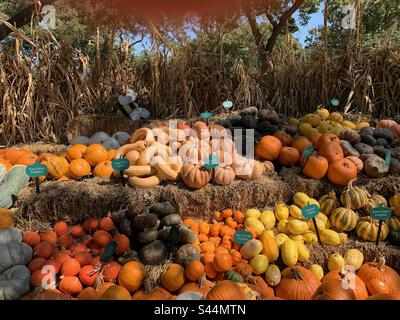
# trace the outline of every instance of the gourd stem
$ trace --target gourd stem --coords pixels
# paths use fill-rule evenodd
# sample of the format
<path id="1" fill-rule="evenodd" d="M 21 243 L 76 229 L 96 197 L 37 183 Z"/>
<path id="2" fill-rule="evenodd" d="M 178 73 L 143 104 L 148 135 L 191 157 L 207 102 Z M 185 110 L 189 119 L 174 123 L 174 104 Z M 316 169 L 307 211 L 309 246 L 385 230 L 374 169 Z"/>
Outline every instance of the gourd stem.
<path id="1" fill-rule="evenodd" d="M 376 268 L 382 271 L 384 270 L 385 264 L 386 263 L 385 259 L 383 255 L 381 255 L 378 260 L 377 265 L 376 267 L 378 267 Z"/>
<path id="2" fill-rule="evenodd" d="M 294 267 L 291 267 L 291 270 L 294 276 L 295 280 L 304 280 L 303 274 L 298 269 Z"/>

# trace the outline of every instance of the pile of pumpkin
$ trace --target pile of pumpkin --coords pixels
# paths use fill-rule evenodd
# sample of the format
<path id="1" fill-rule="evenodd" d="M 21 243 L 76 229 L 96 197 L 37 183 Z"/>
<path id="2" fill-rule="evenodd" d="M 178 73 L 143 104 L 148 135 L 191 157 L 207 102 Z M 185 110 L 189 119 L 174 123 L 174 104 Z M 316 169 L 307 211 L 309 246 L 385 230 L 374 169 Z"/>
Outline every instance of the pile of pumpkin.
<path id="1" fill-rule="evenodd" d="M 130 138 L 130 136 L 128 133 L 120 131 L 110 136 L 104 131 L 99 131 L 92 135 L 90 138 L 85 136 L 77 136 L 72 139 L 71 145 L 79 144 L 89 146 L 93 144 L 100 144 L 108 150 L 113 150 L 117 149 L 128 142 Z"/>
<path id="2" fill-rule="evenodd" d="M 263 163 L 237 155 L 235 144 L 227 132 L 222 126 L 215 124 L 208 125 L 202 121 L 198 121 L 191 127 L 181 122 L 176 128 L 170 128 L 166 126 L 162 126 L 155 128 L 141 128 L 133 133 L 128 143 L 116 151 L 115 158 L 125 157 L 130 161 L 131 167 L 124 172 L 127 176 L 131 185 L 141 187 L 152 187 L 158 185 L 163 181 L 176 181 L 180 178 L 189 188 L 199 189 L 207 185 L 211 180 L 218 185 L 230 185 L 237 177 L 243 179 L 257 179 L 265 173 L 274 173 L 274 165 L 268 161 Z M 213 169 L 205 167 L 211 156 L 218 158 L 219 164 Z"/>

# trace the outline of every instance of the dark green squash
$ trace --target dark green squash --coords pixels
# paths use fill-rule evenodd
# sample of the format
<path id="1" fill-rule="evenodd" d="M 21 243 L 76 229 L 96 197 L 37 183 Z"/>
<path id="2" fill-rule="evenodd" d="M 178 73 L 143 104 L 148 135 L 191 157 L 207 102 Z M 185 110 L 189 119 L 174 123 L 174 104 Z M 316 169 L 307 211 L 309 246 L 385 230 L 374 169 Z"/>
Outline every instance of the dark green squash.
<path id="1" fill-rule="evenodd" d="M 371 146 L 364 143 L 359 143 L 355 145 L 354 144 L 354 148 L 361 154 L 372 154 L 374 153 L 374 149 Z"/>
<path id="2" fill-rule="evenodd" d="M 157 228 L 153 227 L 155 228 L 150 228 L 140 232 L 138 235 L 138 241 L 143 245 L 148 244 L 158 239 L 158 232 Z"/>
<path id="3" fill-rule="evenodd" d="M 376 138 L 376 143 L 379 145 L 386 146 L 388 145 L 388 141 L 386 139 L 382 138 L 378 138 L 377 140 Z"/>
<path id="4" fill-rule="evenodd" d="M 121 221 L 118 228 L 119 232 L 125 235 L 129 238 L 132 237 L 133 232 L 132 231 L 131 224 L 131 220 L 125 217 Z"/>
<path id="5" fill-rule="evenodd" d="M 181 223 L 182 221 L 181 216 L 178 214 L 172 214 L 164 217 L 161 221 L 160 225 L 161 227 L 168 226 L 177 225 Z"/>
<path id="6" fill-rule="evenodd" d="M 163 242 L 159 240 L 155 240 L 155 241 L 143 247 L 140 251 L 140 260 L 146 265 L 158 265 L 164 263 L 168 256 L 168 250 L 166 246 Z"/>
<path id="7" fill-rule="evenodd" d="M 257 107 L 247 107 L 240 111 L 240 115 L 243 117 L 245 116 L 249 116 L 256 117 L 258 113 L 258 111 Z"/>
<path id="8" fill-rule="evenodd" d="M 154 205 L 151 209 L 150 211 L 155 213 L 156 214 L 161 217 L 171 214 L 176 213 L 177 211 L 177 210 L 169 201 L 165 201 L 163 202 L 159 202 Z"/>
<path id="9" fill-rule="evenodd" d="M 238 273 L 232 270 L 228 270 L 230 271 L 225 272 L 225 279 L 230 280 L 236 282 L 240 282 L 240 283 L 244 282 L 244 280 L 242 276 Z"/>
<path id="10" fill-rule="evenodd" d="M 143 230 L 149 228 L 155 227 L 157 224 L 159 220 L 157 215 L 152 213 L 148 213 L 150 214 L 143 214 L 135 216 L 132 223 L 133 223 L 133 227 L 138 230 Z"/>
<path id="11" fill-rule="evenodd" d="M 377 143 L 376 139 L 371 135 L 363 134 L 361 134 L 360 137 L 361 142 L 370 146 L 375 146 Z"/>
<path id="12" fill-rule="evenodd" d="M 388 240 L 389 238 L 390 243 L 394 244 L 395 245 L 400 247 L 400 231 L 396 231 L 392 230 L 389 233 Z"/>
<path id="13" fill-rule="evenodd" d="M 367 126 L 369 127 L 364 127 L 360 130 L 360 134 L 365 135 L 363 134 L 373 136 L 374 132 L 375 129 L 373 127 Z"/>
<path id="14" fill-rule="evenodd" d="M 374 137 L 375 139 L 382 138 L 386 139 L 389 143 L 394 139 L 393 134 L 390 129 L 386 128 L 376 128 L 374 132 Z"/>
<path id="15" fill-rule="evenodd" d="M 185 267 L 189 263 L 195 260 L 200 260 L 201 256 L 197 249 L 192 245 L 190 244 L 186 244 L 182 246 L 177 250 L 177 251 L 174 258 L 175 263 L 177 263 Z"/>

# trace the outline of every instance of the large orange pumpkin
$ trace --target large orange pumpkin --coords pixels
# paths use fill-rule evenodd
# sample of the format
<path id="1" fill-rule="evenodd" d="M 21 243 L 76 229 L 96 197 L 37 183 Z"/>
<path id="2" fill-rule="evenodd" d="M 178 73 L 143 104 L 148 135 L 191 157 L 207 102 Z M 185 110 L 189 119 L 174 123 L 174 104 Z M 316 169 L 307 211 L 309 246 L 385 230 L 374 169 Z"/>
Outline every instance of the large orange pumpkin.
<path id="1" fill-rule="evenodd" d="M 103 145 L 98 144 L 94 144 L 89 146 L 86 150 L 84 154 L 84 158 L 88 161 L 91 166 L 94 167 L 101 162 L 104 161 L 108 160 L 109 155 L 107 149 L 102 146 Z"/>
<path id="2" fill-rule="evenodd" d="M 192 261 L 186 265 L 185 272 L 186 277 L 191 281 L 196 281 L 200 279 L 205 273 L 204 265 L 198 260 L 193 260 L 195 261 Z"/>
<path id="3" fill-rule="evenodd" d="M 207 296 L 207 295 L 211 289 L 214 285 L 214 283 L 208 280 L 205 279 L 202 281 L 198 284 L 195 282 L 188 282 L 184 284 L 178 292 L 179 294 L 184 292 L 189 291 L 197 292 L 203 294 L 203 296 Z"/>
<path id="4" fill-rule="evenodd" d="M 31 152 L 25 152 L 16 159 L 16 164 L 20 165 L 24 165 L 26 166 L 35 164 L 39 159 L 37 155 Z"/>
<path id="5" fill-rule="evenodd" d="M 314 179 L 319 180 L 325 177 L 329 167 L 328 162 L 324 157 L 314 154 L 309 157 L 308 160 L 303 158 L 301 158 L 301 164 L 303 167 L 303 174 L 308 177 Z"/>
<path id="6" fill-rule="evenodd" d="M 70 165 L 69 166 L 69 171 L 68 171 L 72 178 L 80 178 L 89 175 L 91 171 L 91 167 L 90 164 L 84 159 L 78 158 L 76 159 L 71 161 Z"/>
<path id="7" fill-rule="evenodd" d="M 368 294 L 366 286 L 363 280 L 355 274 L 353 275 L 348 273 L 347 278 L 350 279 L 354 276 L 354 288 L 352 288 L 353 291 L 357 300 L 363 300 L 367 298 Z M 334 280 L 340 280 L 344 282 L 342 283 L 346 283 L 346 273 L 341 270 L 335 270 L 326 274 L 322 281 L 323 283 L 328 282 Z"/>
<path id="8" fill-rule="evenodd" d="M 328 171 L 328 179 L 333 183 L 339 185 L 346 185 L 350 182 L 348 181 L 355 179 L 357 176 L 357 168 L 356 166 L 351 160 L 347 159 L 340 159 L 342 160 L 337 160 L 330 163 Z"/>
<path id="9" fill-rule="evenodd" d="M 319 154 L 327 159 L 329 163 L 334 162 L 332 161 L 340 160 L 344 158 L 344 153 L 342 148 L 341 145 L 335 142 L 331 142 L 327 143 L 320 143 L 319 146 Z"/>
<path id="10" fill-rule="evenodd" d="M 101 296 L 101 300 L 131 300 L 131 296 L 128 290 L 122 286 L 118 285 L 113 285 L 108 288 Z"/>
<path id="11" fill-rule="evenodd" d="M 319 146 L 333 142 L 334 142 L 340 145 L 340 140 L 338 136 L 332 133 L 325 133 L 321 135 L 318 142 Z"/>
<path id="12" fill-rule="evenodd" d="M 17 160 L 18 158 L 26 153 L 27 153 L 27 151 L 20 149 L 10 149 L 5 152 L 4 157 L 5 159 L 10 161 L 13 165 L 17 164 Z"/>
<path id="13" fill-rule="evenodd" d="M 13 166 L 12 163 L 8 160 L 4 159 L 0 159 L 0 164 L 4 165 L 7 171 Z"/>
<path id="14" fill-rule="evenodd" d="M 229 280 L 224 280 L 219 282 L 211 289 L 207 295 L 207 300 L 247 300 L 247 297 L 244 290 L 242 290 L 240 286 L 234 282 Z"/>
<path id="15" fill-rule="evenodd" d="M 125 288 L 130 292 L 133 292 L 139 289 L 142 283 L 146 276 L 146 270 L 143 264 L 139 262 L 135 261 L 130 261 L 123 266 L 120 271 L 118 275 L 118 280 L 119 284 Z"/>
<path id="16" fill-rule="evenodd" d="M 54 155 L 50 155 L 42 163 L 46 165 L 48 169 L 48 175 L 54 179 L 58 179 L 67 174 L 69 168 L 69 164 L 67 160 L 63 157 L 58 156 Z"/>
<path id="17" fill-rule="evenodd" d="M 106 160 L 108 161 L 103 161 L 96 165 L 96 166 L 93 171 L 93 174 L 97 177 L 108 179 L 110 178 L 114 171 L 114 170 L 112 167 L 112 161 Z"/>
<path id="18" fill-rule="evenodd" d="M 255 150 L 255 154 L 260 158 L 272 161 L 277 159 L 279 156 L 280 150 L 281 152 L 282 145 L 281 141 L 277 138 L 273 136 L 264 136 L 256 146 Z"/>
<path id="19" fill-rule="evenodd" d="M 231 255 L 228 253 L 216 253 L 214 258 L 213 263 L 214 269 L 218 272 L 225 272 L 231 269 L 233 264 L 233 261 Z"/>
<path id="20" fill-rule="evenodd" d="M 72 146 L 67 150 L 66 157 L 69 161 L 71 161 L 77 159 L 82 158 L 87 148 L 87 146 L 82 144 L 77 144 Z"/>
<path id="21" fill-rule="evenodd" d="M 297 149 L 300 155 L 301 155 L 304 149 L 312 145 L 312 144 L 306 137 L 302 136 L 297 136 L 299 137 L 295 138 L 291 146 L 292 147 Z"/>
<path id="22" fill-rule="evenodd" d="M 182 287 L 185 282 L 185 270 L 181 265 L 174 263 L 170 263 L 164 271 L 161 276 L 161 282 L 163 286 L 163 287 L 172 292 L 174 292 L 178 290 Z"/>
<path id="23" fill-rule="evenodd" d="M 281 149 L 278 160 L 281 165 L 286 166 L 291 166 L 296 164 L 299 159 L 300 156 L 298 151 L 296 148 L 290 147 L 286 147 L 286 146 Z"/>

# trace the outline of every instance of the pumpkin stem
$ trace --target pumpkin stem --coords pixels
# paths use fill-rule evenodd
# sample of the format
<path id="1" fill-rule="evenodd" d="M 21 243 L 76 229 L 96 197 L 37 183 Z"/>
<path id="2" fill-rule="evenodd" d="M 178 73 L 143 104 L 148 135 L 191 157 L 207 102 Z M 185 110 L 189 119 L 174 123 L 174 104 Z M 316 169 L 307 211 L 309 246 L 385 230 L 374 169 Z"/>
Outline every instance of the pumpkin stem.
<path id="1" fill-rule="evenodd" d="M 253 284 L 257 284 L 257 279 L 256 277 L 252 275 L 248 275 L 246 278 L 246 282 Z"/>
<path id="2" fill-rule="evenodd" d="M 295 280 L 304 280 L 304 277 L 300 270 L 296 269 L 298 268 L 292 267 L 291 266 L 291 270 L 294 276 Z"/>
<path id="3" fill-rule="evenodd" d="M 337 198 L 336 195 L 335 191 L 333 190 L 332 189 L 329 193 L 329 198 L 333 200 L 335 200 Z"/>
<path id="4" fill-rule="evenodd" d="M 376 267 L 380 270 L 383 271 L 385 266 L 386 261 L 385 260 L 384 255 L 383 257 L 382 253 L 378 260 L 377 265 Z"/>

